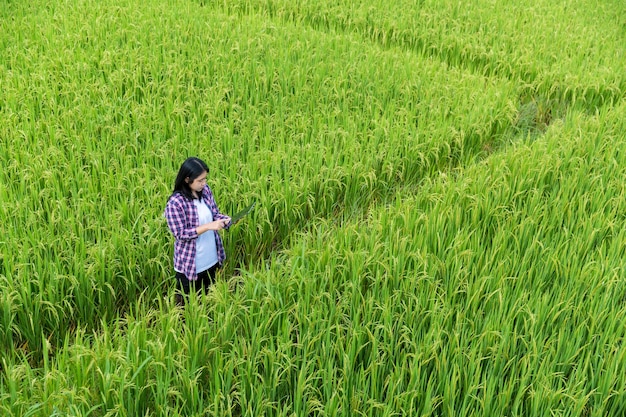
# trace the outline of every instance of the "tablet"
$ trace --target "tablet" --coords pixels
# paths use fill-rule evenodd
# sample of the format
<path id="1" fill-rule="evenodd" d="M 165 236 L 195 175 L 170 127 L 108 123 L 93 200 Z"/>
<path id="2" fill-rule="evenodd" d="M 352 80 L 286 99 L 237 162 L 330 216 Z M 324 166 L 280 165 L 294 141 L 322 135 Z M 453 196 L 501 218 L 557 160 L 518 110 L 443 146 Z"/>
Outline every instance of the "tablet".
<path id="1" fill-rule="evenodd" d="M 256 203 L 257 202 L 254 202 L 241 211 L 231 216 L 231 226 L 235 224 L 248 214 L 254 207 Z"/>

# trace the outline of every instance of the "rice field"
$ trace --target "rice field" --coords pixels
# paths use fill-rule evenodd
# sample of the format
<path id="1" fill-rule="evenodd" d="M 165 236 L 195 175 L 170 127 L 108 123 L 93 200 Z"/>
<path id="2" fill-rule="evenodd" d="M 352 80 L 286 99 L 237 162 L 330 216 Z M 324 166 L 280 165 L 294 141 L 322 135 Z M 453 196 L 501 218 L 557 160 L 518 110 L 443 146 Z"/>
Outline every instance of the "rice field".
<path id="1" fill-rule="evenodd" d="M 0 415 L 16 416 L 620 416 L 626 414 L 625 330 L 626 272 L 626 124 L 625 79 L 626 12 L 619 2 L 475 1 L 470 6 L 450 1 L 319 1 L 68 0 L 0 3 L 0 184 L 2 237 L 0 241 Z M 171 238 L 162 215 L 179 163 L 193 154 L 210 164 L 209 182 L 223 212 L 234 213 L 256 200 L 258 206 L 243 222 L 222 233 L 228 258 L 210 295 L 192 298 L 185 310 L 175 306 Z"/>

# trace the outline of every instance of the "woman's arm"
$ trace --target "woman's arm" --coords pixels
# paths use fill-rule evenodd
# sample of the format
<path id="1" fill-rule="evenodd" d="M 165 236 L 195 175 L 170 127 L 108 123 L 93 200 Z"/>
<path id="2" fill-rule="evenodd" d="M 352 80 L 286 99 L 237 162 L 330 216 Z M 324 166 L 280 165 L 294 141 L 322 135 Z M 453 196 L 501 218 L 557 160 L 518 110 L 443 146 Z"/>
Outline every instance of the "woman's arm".
<path id="1" fill-rule="evenodd" d="M 222 221 L 224 225 L 219 229 L 215 229 L 218 230 L 224 228 L 228 229 L 230 226 L 231 217 L 221 213 L 218 207 L 211 189 L 206 185 L 204 191 L 207 196 L 207 203 L 212 213 L 214 219 Z"/>
<path id="2" fill-rule="evenodd" d="M 196 239 L 198 235 L 197 227 L 191 227 L 187 226 L 188 222 L 186 218 L 187 215 L 181 202 L 176 199 L 176 197 L 172 197 L 168 202 L 165 209 L 165 215 L 169 229 L 177 240 L 186 241 Z"/>
<path id="3" fill-rule="evenodd" d="M 224 219 L 220 219 L 198 226 L 196 229 L 197 234 L 200 235 L 210 230 L 214 230 L 216 231 L 225 228 L 229 221 L 229 220 Z"/>

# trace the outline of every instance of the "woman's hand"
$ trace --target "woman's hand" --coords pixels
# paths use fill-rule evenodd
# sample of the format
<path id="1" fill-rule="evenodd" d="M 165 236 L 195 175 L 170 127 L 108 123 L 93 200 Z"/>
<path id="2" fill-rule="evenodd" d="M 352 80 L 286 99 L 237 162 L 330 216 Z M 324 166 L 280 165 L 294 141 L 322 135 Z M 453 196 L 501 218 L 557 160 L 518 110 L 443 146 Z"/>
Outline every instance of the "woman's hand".
<path id="1" fill-rule="evenodd" d="M 216 231 L 224 229 L 228 224 L 230 222 L 230 218 L 226 219 L 221 219 L 217 220 L 198 226 L 196 229 L 197 234 L 200 235 L 210 230 L 214 230 Z"/>
<path id="2" fill-rule="evenodd" d="M 221 230 L 225 228 L 228 224 L 228 220 L 226 219 L 221 219 L 213 222 L 214 223 L 216 224 L 216 229 L 213 230 Z"/>

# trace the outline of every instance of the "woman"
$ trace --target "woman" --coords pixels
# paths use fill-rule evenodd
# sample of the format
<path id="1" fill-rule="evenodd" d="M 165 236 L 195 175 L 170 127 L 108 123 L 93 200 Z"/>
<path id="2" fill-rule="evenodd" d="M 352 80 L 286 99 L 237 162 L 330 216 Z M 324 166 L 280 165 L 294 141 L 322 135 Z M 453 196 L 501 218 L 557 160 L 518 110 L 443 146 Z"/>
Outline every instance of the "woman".
<path id="1" fill-rule="evenodd" d="M 206 292 L 214 282 L 216 270 L 223 262 L 225 258 L 225 251 L 218 231 L 230 226 L 230 217 L 220 213 L 213 196 L 211 189 L 207 185 L 206 180 L 209 170 L 206 164 L 198 158 L 190 157 L 181 166 L 175 181 L 174 190 L 167 203 L 165 210 L 165 215 L 169 229 L 175 238 L 174 251 L 174 266 L 178 292 L 176 297 L 177 303 L 182 304 L 183 300 L 181 293 L 188 295 L 192 286 L 199 292 L 202 288 Z"/>

